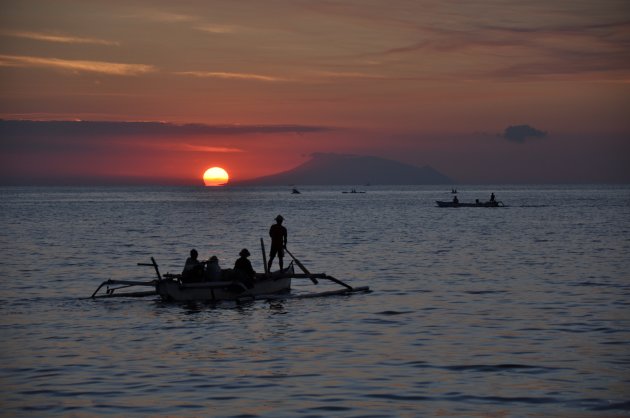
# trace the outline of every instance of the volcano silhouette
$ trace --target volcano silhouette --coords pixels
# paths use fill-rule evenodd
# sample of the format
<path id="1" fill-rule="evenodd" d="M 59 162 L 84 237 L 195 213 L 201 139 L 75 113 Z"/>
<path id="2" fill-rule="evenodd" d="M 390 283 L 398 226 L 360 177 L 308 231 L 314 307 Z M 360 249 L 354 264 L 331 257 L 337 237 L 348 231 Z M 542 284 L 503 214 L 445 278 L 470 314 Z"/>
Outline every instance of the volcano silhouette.
<path id="1" fill-rule="evenodd" d="M 239 182 L 234 184 L 251 186 L 258 185 L 265 186 L 294 184 L 307 185 L 352 185 L 361 184 L 384 185 L 412 185 L 455 184 L 454 180 L 429 166 L 419 167 L 379 157 L 326 153 L 314 153 L 310 160 L 293 169 L 276 174 Z"/>

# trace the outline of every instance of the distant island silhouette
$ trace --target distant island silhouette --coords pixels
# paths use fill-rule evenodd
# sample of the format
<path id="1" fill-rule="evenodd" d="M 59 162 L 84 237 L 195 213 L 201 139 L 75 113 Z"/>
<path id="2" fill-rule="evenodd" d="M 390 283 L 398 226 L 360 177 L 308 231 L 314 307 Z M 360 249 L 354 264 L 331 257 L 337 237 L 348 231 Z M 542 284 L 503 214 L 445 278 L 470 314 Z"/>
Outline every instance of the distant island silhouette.
<path id="1" fill-rule="evenodd" d="M 328 153 L 313 153 L 310 160 L 295 168 L 281 173 L 232 183 L 236 186 L 270 186 L 296 184 L 303 185 L 352 185 L 356 184 L 389 185 L 409 185 L 452 184 L 456 183 L 453 179 L 441 173 L 429 166 L 419 167 L 379 157 Z"/>

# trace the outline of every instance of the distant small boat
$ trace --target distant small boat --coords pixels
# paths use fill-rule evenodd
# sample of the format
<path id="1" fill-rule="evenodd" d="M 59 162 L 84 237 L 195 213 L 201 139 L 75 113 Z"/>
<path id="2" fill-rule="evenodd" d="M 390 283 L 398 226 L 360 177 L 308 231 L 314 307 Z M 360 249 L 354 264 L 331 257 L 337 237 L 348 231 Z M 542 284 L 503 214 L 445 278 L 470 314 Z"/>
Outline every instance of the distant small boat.
<path id="1" fill-rule="evenodd" d="M 451 191 L 452 194 L 456 194 L 457 193 L 457 189 L 454 189 L 454 187 Z"/>
<path id="2" fill-rule="evenodd" d="M 448 201 L 436 201 L 438 207 L 505 207 L 502 201 L 497 201 L 477 202 L 467 203 Z"/>
<path id="3" fill-rule="evenodd" d="M 293 188 L 292 190 L 292 194 L 301 194 L 301 193 L 297 188 Z"/>
<path id="4" fill-rule="evenodd" d="M 352 194 L 363 193 L 367 193 L 364 191 L 358 191 L 355 189 L 353 189 L 349 191 L 343 191 L 341 192 L 345 194 L 348 193 Z"/>

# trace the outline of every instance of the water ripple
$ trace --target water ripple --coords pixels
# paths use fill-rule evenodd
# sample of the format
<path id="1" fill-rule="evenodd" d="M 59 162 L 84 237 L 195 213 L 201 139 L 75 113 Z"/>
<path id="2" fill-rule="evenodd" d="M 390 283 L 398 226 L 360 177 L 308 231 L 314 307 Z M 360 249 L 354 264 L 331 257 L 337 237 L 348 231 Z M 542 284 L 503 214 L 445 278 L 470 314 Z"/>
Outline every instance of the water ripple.
<path id="1" fill-rule="evenodd" d="M 1 189 L 0 276 L 5 278 L 0 295 L 0 330 L 3 336 L 0 354 L 0 402 L 6 416 L 183 416 L 253 417 L 532 416 L 626 416 L 629 410 L 630 285 L 627 281 L 630 221 L 630 190 L 626 187 L 502 187 L 501 197 L 512 206 L 506 211 L 446 211 L 433 206 L 446 191 L 432 187 L 372 188 L 359 199 L 340 199 L 340 189 L 304 188 L 299 200 L 280 188 L 207 190 L 202 188 Z M 106 279 L 152 280 L 155 272 L 136 265 L 155 256 L 162 271 L 178 272 L 189 248 L 198 247 L 205 257 L 216 254 L 224 267 L 230 267 L 241 248 L 250 248 L 255 269 L 262 270 L 258 247 L 277 213 L 285 215 L 292 250 L 312 272 L 327 272 L 355 285 L 369 285 L 375 292 L 343 298 L 294 299 L 274 302 L 171 304 L 154 297 L 134 300 L 85 300 Z M 295 292 L 318 291 L 327 284 L 295 283 Z M 470 194 L 480 195 L 491 190 L 471 187 Z M 24 264 L 24 253 L 37 263 Z"/>

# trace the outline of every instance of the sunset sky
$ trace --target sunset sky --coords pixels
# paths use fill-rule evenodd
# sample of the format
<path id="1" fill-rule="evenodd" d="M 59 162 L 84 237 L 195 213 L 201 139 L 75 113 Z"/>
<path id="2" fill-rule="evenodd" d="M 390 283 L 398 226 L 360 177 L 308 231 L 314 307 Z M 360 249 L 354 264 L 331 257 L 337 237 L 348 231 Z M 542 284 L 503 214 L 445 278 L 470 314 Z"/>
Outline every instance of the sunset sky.
<path id="1" fill-rule="evenodd" d="M 288 170 L 306 161 L 312 153 L 325 152 L 380 156 L 420 166 L 428 165 L 464 183 L 630 182 L 630 3 L 626 0 L 447 1 L 443 0 L 325 0 L 39 1 L 1 1 L 0 7 L 0 184 L 68 184 L 120 182 L 202 185 L 203 171 L 216 165 L 226 169 L 234 181 Z"/>

